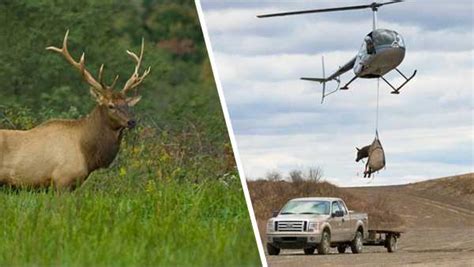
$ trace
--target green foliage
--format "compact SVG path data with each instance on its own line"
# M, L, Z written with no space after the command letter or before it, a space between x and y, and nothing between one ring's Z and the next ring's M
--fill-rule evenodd
M4 188L0 191L0 241L0 266L37 265L137 265L141 266L170 265L201 265L206 266L259 265L258 254L236 168L193 1L171 1L137 0L131 1L1 0L0 8L0 129L29 129L51 118L78 118L86 115L96 104L90 96L88 86L80 79L80 75L58 54L44 50L48 45L60 46L66 29L70 29L69 46L72 55L77 59L84 50L86 57L86 66L93 73L97 73L100 64L105 63L105 81L111 81L115 74L120 74L117 89L121 88L133 71L134 64L126 54L126 49L138 51L143 36L145 40L144 67L151 66L152 71L138 91L145 97L135 108L140 127L126 132L118 157L109 168L94 172L82 187L71 193L59 193L52 190L39 192Z
M66 29L70 29L69 46L72 55L77 59L85 51L86 59L86 67L93 73L97 73L99 66L105 63L105 79L110 82L117 73L120 77L117 86L119 90L133 71L134 63L125 52L127 50L138 51L142 36L145 40L145 50L143 66L151 66L152 72L138 91L145 97L137 108L137 112L152 117L163 125L172 125L177 121L192 121L199 124L204 129L216 129L220 131L207 131L207 135L218 139L222 142L228 141L218 99L212 76L208 74L209 64L202 35L193 1L107 1L92 0L82 1L56 1L50 0L28 1L5 0L0 2L0 17L2 21L0 28L0 96L0 105L21 104L37 111L47 107L57 114L68 110L72 105L82 114L88 113L94 104L89 94L88 87L81 79L79 73L58 54L44 49L48 46L61 46ZM179 40L186 40L190 43L191 49L180 53L175 51L173 45L179 46Z

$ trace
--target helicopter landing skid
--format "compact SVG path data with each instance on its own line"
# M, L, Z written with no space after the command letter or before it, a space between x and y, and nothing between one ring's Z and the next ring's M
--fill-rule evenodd
M388 84L393 90L391 93L392 94L399 94L400 89L401 89L416 75L417 71L417 70L414 71L412 75L408 78L400 71L396 68L394 69L406 80L397 88L396 88L391 84L382 76L380 76L384 82Z
M353 78L342 87L341 86L340 90L347 90L349 89L348 85L352 83L357 77L358 76L354 76Z

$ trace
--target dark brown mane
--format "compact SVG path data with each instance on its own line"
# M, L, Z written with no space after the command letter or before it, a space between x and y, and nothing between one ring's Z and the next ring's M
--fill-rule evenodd
M81 149L85 156L89 172L91 172L99 168L107 168L115 158L119 150L123 128L113 129L110 125L106 114L103 106L97 106L88 117L81 121L86 126L82 134L81 141Z

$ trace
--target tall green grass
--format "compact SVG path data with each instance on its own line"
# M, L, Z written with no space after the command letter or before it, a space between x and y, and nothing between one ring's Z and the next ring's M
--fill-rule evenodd
M58 192L52 189L40 191L5 188L0 188L0 266L165 266L251 266L260 265L258 253L239 178L227 144L213 143L202 136L202 131L195 127L181 127L177 130L152 127L152 122L142 120L142 126L127 133L118 156L110 168L94 172L83 185L73 192ZM3 113L8 115L9 121L19 128L37 123L36 117L44 119L41 114L35 114L19 109Z
M163 183L150 184L145 191L125 194L81 190L71 193L57 193L53 191L36 193L23 191L17 192L1 192L0 197L1 208L0 217L0 266L40 265L97 266L145 266L168 265L211 266L258 265L258 256L244 201L237 184L226 185L218 181L210 181L200 184L180 184L172 181Z

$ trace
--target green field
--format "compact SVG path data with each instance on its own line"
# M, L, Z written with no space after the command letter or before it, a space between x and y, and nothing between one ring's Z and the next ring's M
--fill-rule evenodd
M133 193L124 193L117 189L113 192L84 188L72 193L61 193L1 192L0 199L2 204L0 223L0 266L38 265L43 266L61 265L74 266L158 266L168 265L207 266L258 265L258 256L245 205L237 182L232 182L228 185L219 181L210 181L200 184L169 182L149 182L146 187ZM99 179L98 174L91 179Z
M133 70L134 64L125 53L126 49L138 51L142 35L145 39L144 66L151 66L152 71L138 91L144 97L135 110L139 123L137 128L126 132L119 154L110 167L94 172L83 185L73 192L37 191L24 189L0 188L0 266L205 266L251 266L260 265L257 248L226 128L193 1L109 1L5 0L0 3L0 129L29 129L51 118L77 118L86 115L95 104L79 74L58 55L45 50L45 46L60 45L66 29L70 29L69 48L75 58L85 51L87 68L96 74L101 62L106 64L105 71L107 83L116 74L121 74L118 83L120 89Z

